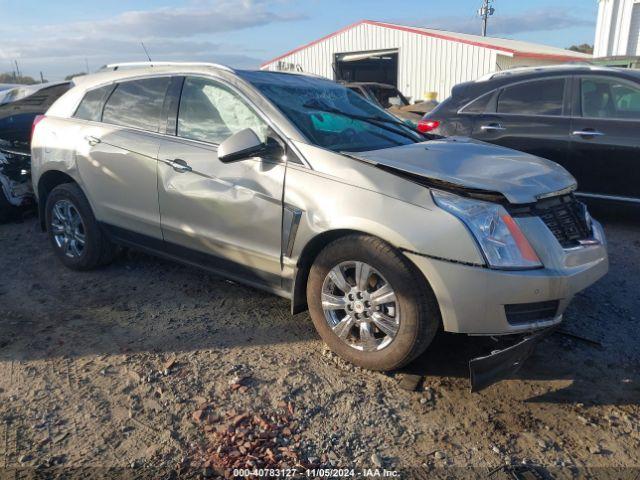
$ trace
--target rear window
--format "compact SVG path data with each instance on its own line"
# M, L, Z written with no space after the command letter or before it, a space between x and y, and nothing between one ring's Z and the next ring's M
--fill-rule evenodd
M503 113L525 115L547 115L558 116L562 115L563 100L565 81L564 79L549 79L545 80L533 81L515 85L510 87L506 87L500 94L498 100L497 113Z
M93 121L101 121L102 109L105 100L108 95L113 89L113 85L101 87L87 92L78 107L74 115L75 118Z
M123 82L118 84L115 90L108 99L104 109L103 119L105 123L138 128L158 133L165 95L170 82L169 76L161 78L153 78Z

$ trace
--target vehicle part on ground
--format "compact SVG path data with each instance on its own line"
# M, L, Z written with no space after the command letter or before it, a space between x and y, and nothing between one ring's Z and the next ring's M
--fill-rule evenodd
M490 355L474 358L469 361L470 381L471 392L476 392L485 388L500 380L516 373L531 355L540 341L554 332L557 327L551 327L547 329L525 337L517 343L506 348L492 351Z

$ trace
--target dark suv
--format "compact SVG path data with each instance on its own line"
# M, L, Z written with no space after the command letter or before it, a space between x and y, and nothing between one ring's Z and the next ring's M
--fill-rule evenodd
M550 67L519 69L496 73L472 82L463 83L453 88L452 95L431 112L424 116L418 127L421 131L448 136L461 135L527 152L559 163L577 178L580 195L599 199L614 200L640 204L640 71L588 66L556 66Z
M35 85L18 85L0 92L0 222L6 221L19 215L24 208L32 204L33 198L33 193L31 185L31 167L30 140L34 119L39 115L44 114L51 105L72 86L72 82L47 83Z

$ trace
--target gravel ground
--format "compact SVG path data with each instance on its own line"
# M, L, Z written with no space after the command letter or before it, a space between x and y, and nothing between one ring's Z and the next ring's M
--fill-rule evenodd
M566 315L565 329L602 344L597 345L556 333L542 343L518 375L472 395L469 391L466 366L468 359L490 347L484 339L440 334L427 353L402 372L388 375L355 369L328 352L318 338L306 313L290 317L288 301L195 270L131 251L101 271L82 273L68 271L55 259L34 218L0 227L0 468L56 467L73 471L84 468L101 475L114 466L137 477L216 476L233 459L248 465L330 466L359 469L380 467L400 471L403 478L442 478L454 476L505 478L519 467L535 465L540 476L602 476L617 466L617 478L633 478L640 473L640 296L640 226L637 218L605 222L611 257L611 273L577 297ZM401 387L410 373L423 377L414 392Z

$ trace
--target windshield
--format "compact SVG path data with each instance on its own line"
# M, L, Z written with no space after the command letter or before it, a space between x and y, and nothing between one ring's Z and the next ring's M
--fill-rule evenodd
M345 151L352 152L383 149L424 141L423 137L409 126L403 124L380 108L343 86L329 80L301 75L268 72L242 71L237 74L253 85L287 116L290 121L315 145L335 151Z

